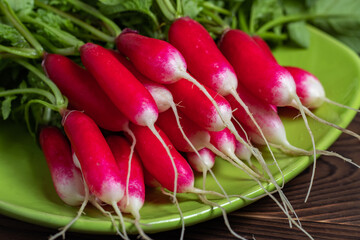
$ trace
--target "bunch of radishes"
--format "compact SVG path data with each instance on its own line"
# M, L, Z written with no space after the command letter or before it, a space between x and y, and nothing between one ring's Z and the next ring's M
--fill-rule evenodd
M169 42L143 36L132 30L126 29L116 39L117 52L92 43L87 43L80 48L81 61L85 69L65 56L54 54L45 54L43 61L43 69L69 101L69 107L59 109L67 139L60 130L52 127L44 127L40 134L40 142L50 169L56 190L60 198L69 205L82 205L76 218L53 238L62 235L79 216L89 201L114 221L112 215L101 207L101 202L111 205L121 221L122 231L116 230L120 236L127 240L126 228L121 212L130 213L135 217L134 223L143 238L149 238L141 229L139 212L145 201L145 185L162 188L164 193L172 196L173 200L177 205L176 193L196 193L205 204L221 207L205 197L209 194L228 198L226 192L219 193L206 189L205 180L203 189L194 188L194 170L205 174L209 171L216 178L211 169L214 164L216 154L248 174L270 196L288 216L290 221L311 238L290 215L293 210L271 173L261 153L252 143L268 146L275 163L276 159L269 146L277 147L287 153L301 155L324 154L333 155L337 154L316 150L314 140L312 152L294 147L287 141L284 127L277 113L277 106L291 106L299 109L307 125L305 113L312 114L308 109L318 107L326 98L321 84L313 75L299 68L279 66L266 43L258 37L252 37L241 31L228 29L224 31L218 46L201 24L187 17L182 17L173 22L169 30ZM274 184L284 204L280 203L262 186L262 182ZM259 163L262 168L256 168L251 161L252 155ZM100 129L107 130L106 138Z

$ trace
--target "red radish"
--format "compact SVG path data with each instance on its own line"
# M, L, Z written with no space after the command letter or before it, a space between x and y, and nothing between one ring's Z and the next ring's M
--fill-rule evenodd
M78 168L75 165L72 159L70 144L60 130L54 127L45 127L40 131L39 140L40 144L43 151L51 173L54 185L59 197L67 204L73 206L81 205L76 215L66 226L62 227L61 231L49 238L52 240L61 236L65 239L65 233L70 227L82 214L88 202L89 198L88 188L84 183L82 175Z
M206 148L204 148L198 151L201 157L200 159L197 154L193 152L188 152L186 153L186 157L189 162L189 163L194 170L198 172L205 172L212 168L213 167L215 163L215 159L216 155L210 150Z
M158 83L154 82L150 80L139 72L132 63L119 53L115 51L111 51L114 56L135 76L137 80L139 80L149 92L153 98L157 106L159 112L163 112L168 110L174 103L172 95L168 89L162 85Z
M262 50L272 61L277 62L277 61L273 54L272 53L271 49L270 48L266 42L260 37L255 35L256 36L252 36L252 38Z
M221 111L213 98L203 86L189 74L187 72L187 65L181 53L174 47L170 44L164 41L143 36L131 30L125 30L117 37L116 42L117 47L120 52L127 56L130 60L141 73L153 81L165 84L174 83L181 79L185 79L191 82L198 87L207 98L211 101L218 113L220 118L222 118L224 126L228 123L226 117L221 114Z
M210 142L210 137L209 132L205 130L200 128L197 124L189 120L182 112L178 112L180 119L180 123L183 129L185 134L192 144L195 149L193 149L182 135L179 128L175 126L176 120L174 114L169 110L159 114L159 119L158 117L157 125L170 139L170 140L178 151L187 152L195 152L195 150L199 150L206 147L207 142Z
M121 179L122 177L123 182L127 182L127 175L129 167L129 163L128 159L130 154L132 155L131 166L131 171L128 191L120 201L118 205L121 211L127 213L131 213L135 218L135 225L139 232L141 237L145 239L150 239L142 230L139 224L140 218L140 214L139 212L143 205L145 200L145 190L143 168L139 158L135 152L135 154L131 154L131 147L129 143L122 137L113 135L106 138L106 140L114 156L116 161L119 168Z
M195 122L200 126L208 130L213 131L218 131L226 128L223 122L223 118L227 122L231 120L232 110L226 99L212 90L206 87L205 88L209 93L219 107L222 117L222 119L219 115L216 109L210 100L203 94L201 90L185 79L181 79L175 83L167 85L167 87L173 95L174 100L176 104L182 107L181 110L184 114Z
M296 97L296 85L290 73L284 68L270 59L249 35L239 30L226 30L222 36L219 45L221 51L233 66L240 83L254 95L273 105L280 106L289 106Z
M200 82L223 96L233 95L245 110L261 133L261 129L257 124L255 120L241 98L237 94L236 90L238 85L238 81L233 68L218 48L208 32L201 24L187 17L182 17L173 22L169 30L169 40L183 55L186 61L187 61L188 69ZM224 119L224 121L231 132L235 135L236 139L244 145L259 161L263 161L261 156L249 145L242 139L231 122Z
M329 122L323 119L318 117L308 109L316 108L320 107L324 101L335 105L341 107L356 111L360 111L359 110L340 104L329 99L325 95L325 91L320 81L314 75L307 71L298 67L285 66L294 79L296 86L296 92L300 99L301 103L304 107L303 109L305 113L317 121L335 128L345 133L360 139L359 135L347 129L345 129L335 124ZM258 36L252 36L254 40L262 50L272 61L277 62L270 49L266 42ZM294 99L292 104L288 105L298 109L299 109L298 103Z
M167 42L142 36L131 30L127 30L122 32L116 39L116 44L119 51L128 57L139 71L150 79L164 84L175 83L181 79L185 79L191 82L200 89L202 93L208 98L216 110L218 116L217 117L222 120L223 126L219 129L223 129L226 125L235 135L240 142L242 140L237 133L228 115L223 114L224 109L221 109L206 88L202 85L187 72L187 65L183 57L179 51ZM246 143L244 143L260 161L264 161L259 153ZM207 119L205 122L210 123ZM228 112L227 108L224 112ZM209 114L213 114L212 110ZM214 117L210 120L213 121Z
M174 21L171 26L168 33L169 42L179 50L186 61L188 70L199 82L203 84L224 96L229 94L229 93L237 88L237 79L233 68L219 50L210 35L204 27L196 21L188 17L182 17Z
M309 72L297 67L293 67L287 66L286 69L290 72L294 79L296 84L296 91L303 105L308 108L316 108L323 104L325 100L325 91L319 80L315 76ZM298 104L294 103L295 107Z
M153 125L157 119L158 111L155 103L149 92L144 87L120 62L106 49L98 45L90 43L87 43L80 48L80 52L82 61L87 70L90 72L112 101L123 114L131 121L136 124L143 126Z
M90 192L102 201L112 206L120 218L123 228L124 238L127 238L125 227L121 213L118 208L117 203L123 198L125 189L125 184L120 176L118 167L116 163L113 155L100 130L93 120L84 113L77 111L67 111L62 113L63 117L62 123L64 127L65 132L69 139L81 166L81 170Z
M132 124L130 126L138 140L135 147L139 155L146 170L164 187L173 192L175 188L173 178L174 180L174 171L170 171L173 167L169 157L159 141L157 140L148 128ZM166 144L169 146L171 154L175 161L175 165L178 172L177 190L179 193L184 192L191 192L194 188L194 178L192 170L184 158L180 155L167 137L156 125L155 127Z
M68 99L71 106L77 110L83 111L88 115L102 128L112 131L125 131L128 127L128 120L116 107L102 90L94 78L85 70L65 56L54 54L46 54L42 63L44 70L49 78L53 81L60 90Z
M108 50L98 45L90 43L87 43L80 48L80 53L82 61L85 66L98 82L99 84L114 103L124 115L128 117L131 122L141 126L147 126L152 132L161 142L172 161L175 173L174 181L175 188L177 187L177 171L175 167L175 164L171 156L170 151L165 143L161 138L155 128L154 124L158 117L158 110L154 100L150 94L145 88L123 64L121 64L113 54ZM175 200L177 190L175 189L174 194L174 198Z
M161 184L147 171L144 167L143 171L144 175L144 182L146 186L154 188L159 187L161 187Z
M190 120L186 115L179 111L181 125L186 136L188 137L192 144L198 150L204 148L208 148L217 155L221 157L231 163L242 169L247 173L256 177L261 178L261 177L247 166L240 160L231 158L231 156L228 156L214 146L210 141L211 136L209 132L204 130L195 123ZM159 115L158 126L163 130L170 140L179 151L189 152L194 152L189 144L183 137L179 129L175 125L175 116L168 111Z
M81 173L76 167L73 162L71 154L71 149L69 143L60 130L54 127L46 127L41 129L39 137L39 141L51 174L55 189L59 197L67 204L73 206L78 206L84 201L85 193L85 189Z

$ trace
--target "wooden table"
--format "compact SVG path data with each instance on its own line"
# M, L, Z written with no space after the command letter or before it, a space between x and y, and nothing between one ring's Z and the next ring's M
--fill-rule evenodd
M308 202L304 204L304 199L308 186L311 172L310 168L287 184L284 191L294 207L300 219L303 226L314 238L319 240L323 239L342 240L349 239L360 240L360 170L353 166L338 159L329 157L320 157L317 166L317 172L311 196ZM271 199L267 197L228 215L231 225L236 232L247 239L270 240L308 239L302 232L295 228L291 229L285 216L274 203ZM0 215L0 239L7 240L44 240L56 231L46 228L19 221ZM229 232L223 223L222 217L186 228L185 233L185 239L235 239ZM358 139L342 134L329 150L335 151L354 160L360 165L360 145ZM108 240L121 238L113 236L88 235L68 232L65 238L69 240L86 240L99 239ZM180 231L177 230L151 235L154 239L179 239ZM348 128L360 134L360 115L359 113L352 123ZM132 239L136 239L135 235Z

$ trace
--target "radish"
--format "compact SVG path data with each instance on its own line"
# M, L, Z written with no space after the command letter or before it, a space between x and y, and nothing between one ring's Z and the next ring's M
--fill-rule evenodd
M265 53L272 61L277 62L277 61L273 54L272 53L270 48L268 44L259 36L255 36L257 35L253 36L252 37L252 38L261 49L262 49L263 53Z
M54 127L45 127L40 130L39 141L50 170L55 189L59 197L67 204L73 206L81 205L76 215L66 226L62 227L61 231L49 238L52 240L60 236L65 237L65 233L70 227L81 215L89 199L88 189L85 183L84 183L82 175L75 165L72 159L71 150L70 146L67 140L60 130Z
M140 218L140 214L139 212L143 205L145 200L145 190L143 168L141 163L136 153L132 155L131 168L130 182L129 186L128 195L126 193L124 196L118 203L118 205L121 211L127 213L131 213L135 218L135 225L140 235L144 239L150 239L142 230L139 224ZM119 168L120 174L124 183L127 179L127 175L129 167L129 163L128 159L131 152L131 146L123 137L113 135L106 138L106 140L114 156L116 161Z
M201 90L185 79L181 79L175 83L165 86L169 89L173 96L174 100L177 105L181 106L181 111L189 118L200 126L210 131L219 131L224 129L225 127L223 120L227 122L231 120L232 110L225 98L218 94L214 91L206 87L204 87L220 108L220 114L218 114L217 110L210 100L203 94ZM223 119L219 116L222 115Z
M70 146L67 140L60 130L54 127L45 127L40 130L39 141L51 174L55 189L59 197L67 204L71 206L78 206L84 201L85 191L84 185L81 173L76 167L73 162L72 159Z
M245 171L246 173L255 176L253 177L261 178L261 177L240 160L236 158L232 158L232 156L228 156L220 150L215 147L210 141L211 137L210 133L200 127L195 123L190 120L186 115L179 111L181 125L185 134L188 138L194 147L198 150L205 148L209 149L217 155ZM168 112L161 113L157 122L157 125L163 130L170 140L179 151L188 152L196 152L189 147L189 143L185 140L177 127L175 127L175 117L171 112L167 111Z
M220 110L213 98L204 87L187 72L187 65L183 57L179 51L170 44L164 41L143 36L134 31L127 29L122 32L116 39L116 43L118 50L129 58L130 60L141 73L153 81L154 81L164 84L174 83L181 79L185 79L191 82L198 87L207 98L212 102L218 113L220 118L223 120L223 129L228 124L227 117L222 115Z
M62 123L64 127L65 132L69 139L80 164L82 173L90 192L102 201L112 206L119 217L123 228L123 233L122 237L128 239L122 215L117 205L118 202L123 198L125 190L125 183L120 176L118 167L116 163L113 155L100 130L93 120L84 113L77 111L66 111L62 113L63 119Z
M335 124L329 122L323 119L318 117L309 110L310 109L317 108L321 106L323 102L327 102L335 105L341 107L356 111L360 110L355 109L333 101L329 99L325 96L325 91L319 79L309 72L305 70L298 67L289 66L285 66L285 70L286 68L292 76L295 82L296 86L296 92L301 102L304 107L304 112L311 117L317 121L335 128L345 133L355 137L360 140L360 136L357 134L347 129L341 127ZM252 36L253 39L258 45L262 50L272 61L277 62L270 49L266 42L261 38L257 36ZM289 105L298 109L298 105L295 100Z
M168 34L170 43L176 47L183 55L187 63L188 69L194 76L200 82L216 92L224 96L230 95L234 96L252 119L261 133L261 130L252 116L246 105L238 95L236 91L238 84L237 77L233 68L218 48L210 35L202 25L196 21L188 17L181 17L174 21L170 27ZM241 143L242 139L235 130L233 126L229 126L231 131ZM245 147L250 147L245 144Z
M154 124L158 116L158 110L154 100L150 94L140 82L117 59L110 51L98 45L90 43L87 43L80 48L80 53L82 61L84 65L94 77L112 101L125 116L132 122L140 126L147 126L160 141L171 159L172 157L170 151L165 143L161 138L155 128ZM172 160L174 171L174 183L175 189L173 198L176 199L177 175L177 170L174 161Z
M242 141L231 122L228 115L223 115L221 110L213 98L204 87L193 78L187 71L187 65L183 57L179 51L167 42L139 35L137 32L130 30L125 30L116 38L116 44L119 51L130 59L130 60L140 72L152 80L165 84L175 83L181 79L185 79L191 82L202 91L202 92L211 102L215 108L219 117L222 121L224 126L221 128L229 127L239 141ZM253 155L266 165L263 159L259 152L244 142L244 144L251 150Z
M42 63L43 68L47 75L56 85L60 90L68 99L71 106L77 110L83 111L88 115L101 127L107 130L114 131L127 131L129 121L117 108L101 89L96 80L92 77L90 73L66 57L58 54L46 54Z
M237 77L233 68L231 65L219 50L210 35L202 25L195 21L187 17L182 17L173 22L168 33L170 43L174 45L183 55L188 65L188 69L192 75L202 83L223 96L231 95L235 97L250 117L261 133L261 129L256 122L248 108L241 98L237 95L236 91L238 83ZM235 136L237 140L243 144L251 153L256 158L261 162L263 167L268 168L259 152L242 139L231 122L223 119L226 125ZM276 163L276 160L268 144L271 155ZM272 177L270 177L276 187L277 184ZM265 142L266 140L265 136L261 134ZM277 190L281 191L280 187L277 186ZM271 175L269 169L267 169L268 174Z
M310 136L313 148L313 161L316 162L316 150L314 137L310 128L305 114L304 109L296 92L296 85L294 80L289 72L270 58L248 34L240 30L227 29L223 34L219 43L219 48L234 68L240 84L255 96L272 105L279 106L290 106L294 100L298 105L300 112Z
M210 150L208 148L204 148L199 150L199 153L201 157L200 159L197 154L193 152L188 152L186 153L186 157L189 163L194 170L198 172L205 172L213 167L215 163L215 159L216 155Z
M133 153L136 140L128 126L129 121L112 102L89 72L82 68L65 56L54 54L46 54L42 63L44 70L50 79L57 85L60 90L69 100L70 105L77 110L83 111L88 115L101 127L107 130L114 131L124 131L129 134L132 138L133 143L131 152ZM131 153L129 156L129 162L131 158Z

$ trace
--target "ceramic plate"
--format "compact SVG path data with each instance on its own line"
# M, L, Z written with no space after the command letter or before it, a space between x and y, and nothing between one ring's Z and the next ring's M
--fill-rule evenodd
M25 221L49 227L55 228L66 225L75 215L77 208L65 205L56 195L43 155L38 146L29 135L24 127L8 122L0 122L0 213ZM301 67L318 76L325 88L328 98L353 107L358 108L360 104L360 62L358 56L346 47L327 35L311 27L311 45L309 49L298 49L287 47L276 49L275 54L281 64ZM163 196L159 190L149 189L147 192L146 203L141 211L142 222L150 224L143 227L146 232L158 232L178 228L181 224L177 209L171 202L169 197ZM239 194L250 197L255 197L263 194L261 188L244 174L219 158L213 170L215 174L228 194ZM199 201L195 195L189 194L178 194L179 201L187 225L195 224L221 215L221 210L213 209ZM81 217L72 227L72 231L92 233L114 233L114 230L108 218L102 215L90 205L86 210L86 215ZM294 119L286 115L286 111L282 110L282 117L287 132L287 136L291 144L306 149L311 149L311 143L301 118ZM355 115L355 112L326 104L314 112L319 116L343 127L347 126ZM279 157L278 160L284 174L286 182L296 176L311 164L311 159L304 157L293 158L289 157ZM339 131L310 120L311 128L315 136L318 149L327 149L340 135ZM243 207L252 202L232 197L230 203L226 200L215 200L229 212ZM208 189L220 191L212 178L208 176L207 183ZM196 178L196 186L201 187L203 177L199 174ZM274 166L271 170L277 179L282 180L279 173ZM134 232L135 228L129 224L128 228L129 232Z

